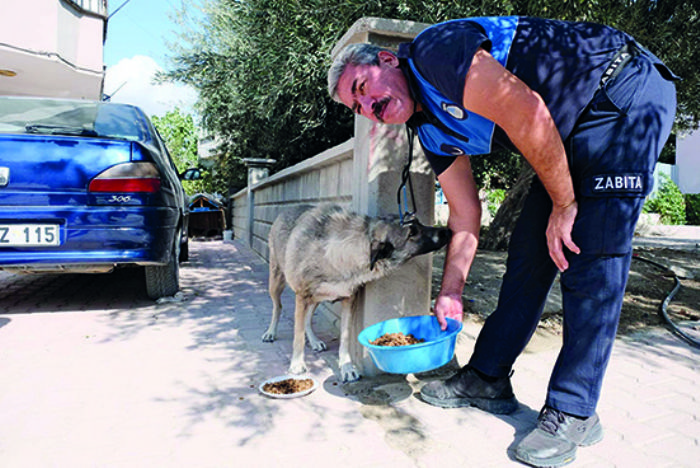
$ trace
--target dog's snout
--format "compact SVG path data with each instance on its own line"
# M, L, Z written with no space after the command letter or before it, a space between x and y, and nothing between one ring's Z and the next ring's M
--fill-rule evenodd
M451 239L452 235L452 231L450 229L446 228L442 228L437 231L437 238L436 242L442 246L443 246L449 243Z
M451 238L452 234L451 230L447 228L441 228L421 226L422 228L422 233L419 250L418 254L426 253L438 250L448 244Z
M432 242L434 242L436 246L436 250L448 244L451 239L452 233L450 229L446 228L433 228L434 230L431 237Z

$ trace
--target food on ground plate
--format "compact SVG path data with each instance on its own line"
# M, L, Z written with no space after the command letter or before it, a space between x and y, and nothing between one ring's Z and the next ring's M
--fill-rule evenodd
M275 394L293 394L305 391L313 387L313 379L299 379L289 378L278 382L267 383L263 385L263 390L268 393Z
M425 342L425 339L417 339L414 335L410 333L406 335L401 332L395 333L387 333L374 340L369 343L377 346L401 346L412 345L421 343Z

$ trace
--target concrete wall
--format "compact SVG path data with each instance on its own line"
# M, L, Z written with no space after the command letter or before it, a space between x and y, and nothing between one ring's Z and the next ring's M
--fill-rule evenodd
M302 204L336 203L349 208L352 200L353 148L353 139L348 141L294 166L261 180L257 183L233 195L233 212L234 236L249 243L252 249L264 259L268 260L267 238L271 225L279 212L286 208ZM253 200L252 231L249 216L250 208L248 202L250 192Z
M238 239L248 239L250 235L248 225L248 208L247 201L248 187L238 192L231 197L232 228L234 237Z

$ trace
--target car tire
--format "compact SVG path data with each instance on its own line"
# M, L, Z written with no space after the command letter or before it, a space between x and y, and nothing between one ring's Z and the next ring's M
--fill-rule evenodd
M145 266L145 274L146 290L149 298L155 300L162 297L173 296L179 289L179 262L180 250L179 233L173 243L173 251L170 256L168 263L162 266Z

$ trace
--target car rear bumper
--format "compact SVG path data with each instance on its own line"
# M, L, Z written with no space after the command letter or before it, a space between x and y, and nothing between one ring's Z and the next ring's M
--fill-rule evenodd
M49 269L58 268L62 265L122 265L126 264L153 265L165 264L170 260L172 246L179 220L178 209L166 207L140 207L136 209L125 208L116 210L112 208L102 210L93 206L88 209L71 208L46 210L26 208L18 210L15 206L12 210L0 208L0 225L15 224L59 224L61 245L12 247L0 245L0 268Z

